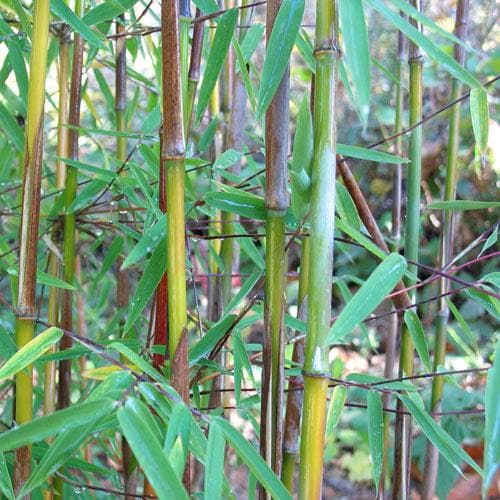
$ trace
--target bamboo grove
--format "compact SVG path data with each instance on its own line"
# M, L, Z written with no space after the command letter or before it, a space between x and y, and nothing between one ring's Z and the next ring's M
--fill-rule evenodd
M493 9L492 1L447 0L444 14L418 0L217 0L32 0L0 0L0 498L41 498L335 498L445 498L462 473L479 480L481 497L494 498L500 462L499 349L495 329L500 312L496 183L494 136L499 127L488 112L497 87L494 26L482 27L476 17ZM468 453L467 432L480 442L480 453Z

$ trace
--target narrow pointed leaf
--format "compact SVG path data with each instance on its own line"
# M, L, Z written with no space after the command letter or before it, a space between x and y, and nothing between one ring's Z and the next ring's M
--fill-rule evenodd
M408 163L409 160L386 152L369 149L361 147L342 144L337 144L337 153L343 155L343 156L381 163L393 164Z
M424 35L406 20L390 9L384 4L376 0L366 0L366 2L401 31L414 43L426 52L430 58L441 64L443 68L453 76L471 87L481 87L481 83L472 75L467 71L451 56L442 51L434 42Z
M412 339L418 354L427 372L432 372L432 366L428 346L423 327L416 313L411 310L407 310L404 315L404 320L409 330Z
M428 209L439 210L452 210L456 211L477 210L493 208L500 208L500 202L488 202L468 200L453 200L451 201L442 201L430 203L427 207Z
M238 17L238 13L237 9L231 9L219 18L219 20L206 65L206 67L200 89L196 113L196 121L200 120L207 106L223 65L225 59L228 52Z
M3 364L0 370L0 382L14 375L30 365L37 359L43 355L48 349L57 343L64 333L61 329L55 327L51 327L46 330L37 336L25 345Z
M382 471L383 455L383 430L384 426L383 419L383 412L382 399L380 393L376 391L369 391L367 395L368 436L371 459L372 464L374 481L377 493L378 493L379 485Z
M0 453L0 490L5 496L9 500L14 500L15 496L12 484L8 470L4 455L3 453Z
M473 129L477 146L480 154L485 154L488 144L489 117L488 100L487 94L483 87L478 88L472 88L470 95L470 110Z
M66 409L61 410L49 415L38 418L6 432L0 435L0 451L6 451L37 442L42 440L48 437L98 420L102 417L111 413L115 407L116 403L110 399L104 398L95 401L74 405Z
M281 5L275 20L271 35L267 44L266 54L262 71L257 107L257 112L260 116L265 112L275 93L288 65L290 57L300 26L304 10L304 0L284 0Z
M124 407L119 410L118 419L121 428L137 460L160 500L185 499L189 498L181 482L164 453L157 434L157 426L149 410L142 402L135 398L129 398Z
M274 499L287 500L292 498L290 494L280 480L276 476L262 458L256 449L227 421L220 417L212 417L212 425L217 425L220 429L226 439L234 449L236 453L266 490Z
M166 269L166 245L159 245L155 250L149 261L139 282L133 297L129 314L124 328L124 332L128 332L139 318L141 313L151 298L157 287Z
M371 84L371 78L370 55L367 30L366 25L363 6L361 0L339 1L339 15L341 30L344 42L345 52L347 67L353 83L356 104L364 129L367 127L370 104Z
M358 291L346 305L336 320L328 335L328 342L332 343L341 341L347 335L375 309L393 289L404 274L406 269L406 260L398 254L393 253L388 256L377 267Z
M222 498L222 490L224 467L224 455L225 441L221 429L215 424L211 423L209 430L208 437L207 454L205 468L204 495L205 500L211 500L214 498Z
M497 471L500 467L500 393L499 389L500 385L500 343L497 339L497 343L493 365L488 374L485 399L485 423L484 464L484 477L482 490L483 494L483 500L487 498L488 489Z
M457 471L461 473L461 463L465 462L471 466L475 471L482 475L482 470L478 465L463 449L455 440L451 438L441 426L425 411L422 399L417 393L410 393L408 394L398 394L398 396L411 414L431 443L438 449L441 454Z

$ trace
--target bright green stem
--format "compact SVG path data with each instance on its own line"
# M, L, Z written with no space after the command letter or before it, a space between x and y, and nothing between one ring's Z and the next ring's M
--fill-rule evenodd
M271 340L269 391L267 391L268 397L266 414L268 421L266 427L267 435L266 439L267 447L266 454L274 468L281 452L279 446L281 439L277 431L282 427L280 421L283 416L277 412L283 405L278 403L283 397L283 353L284 343L282 326L284 307L284 290L286 269L285 264L285 218L282 212L268 210L266 229L266 258L265 309L266 327L270 330L266 333Z
M337 6L335 1L327 0L318 0L316 12L316 45L315 50L316 74L314 101L314 146L311 185L310 226L310 255L308 297L308 313L304 371L304 405L301 435L300 480L300 499L311 499L320 498L323 462L324 432L329 371L329 347L327 339L330 326L331 314L335 198L334 200L336 160L335 88L337 73L338 52L336 44L337 36Z
M170 359L173 360L176 350L187 324L187 312L185 258L185 226L184 203L184 180L185 172L183 159L174 159L165 161L167 196L167 264L168 286L169 348Z

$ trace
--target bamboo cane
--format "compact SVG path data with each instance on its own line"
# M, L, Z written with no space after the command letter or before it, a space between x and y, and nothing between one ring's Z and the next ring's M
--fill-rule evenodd
M407 194L405 232L405 256L409 261L418 262L420 225L420 202L421 180L422 146L422 126L418 126L411 131L409 142L409 162L407 172ZM411 416L398 413L396 417L394 462L393 497L399 499L408 498L410 485L409 481L411 453ZM422 120L422 74L423 60L418 46L410 41L409 46L409 124L410 128ZM399 367L399 376L412 376L414 367L414 349L410 334L406 327L402 329L401 348ZM417 281L417 266L409 263L408 270L414 277L407 280L407 286L414 286ZM422 11L421 0L411 0L410 2L417 10ZM412 303L416 303L416 294L413 289L409 293ZM420 24L411 20L417 29L421 30ZM398 399L398 410L402 409L402 402Z
M43 123L49 23L50 17L50 5L48 0L34 0L32 44L28 90L28 106L24 160L19 266L18 296L17 301L15 329L17 347L21 348L34 337L36 313L36 294L37 248L40 205L40 195L43 149ZM17 426L32 420L33 399L32 370L31 367L16 374L15 383L15 418ZM31 464L31 449L27 445L16 450L14 469L14 488L17 493L30 474Z
M310 221L310 254L308 296L308 313L304 370L304 400L301 432L299 494L299 499L320 499L322 490L323 454L326 417L326 399L328 387L329 368L327 335L330 327L331 311L335 194L336 146L335 96L338 58L338 22L336 1L318 0L316 5L315 82L313 123L314 129L314 144L311 184Z
M285 214L289 204L289 198L287 190L287 173L288 137L289 68L287 68L282 78L275 94L266 112L265 129L266 157L266 184L265 201L267 213L266 230L266 278L265 283L263 369L261 419L261 453L276 474L280 475L281 467L283 423L282 419L283 401L284 357L284 332L283 327L285 272ZM282 0L267 1L266 26L266 35L269 40Z
M454 200L456 195L456 186L458 154L460 127L460 104L456 104L451 110L449 118L449 131L444 200L449 201ZM439 301L434 352L434 361L433 368L436 372L439 366L444 364L446 353L446 337L449 312L446 300L443 296ZM430 500L434 498L438 469L439 452L429 441L427 448L424 475L425 479L422 500ZM453 211L443 211L443 223L440 244L439 263L438 267L441 269L446 266L453 256ZM459 39L464 40L467 32L469 0L458 0L457 5L455 24L455 34ZM444 377L436 377L433 379L430 412L440 412L443 393ZM454 44L454 57L462 66L465 62L465 51L462 45ZM461 92L461 84L459 80L452 79L451 101L457 99ZM439 281L439 294L444 294L449 291L449 281L442 276Z

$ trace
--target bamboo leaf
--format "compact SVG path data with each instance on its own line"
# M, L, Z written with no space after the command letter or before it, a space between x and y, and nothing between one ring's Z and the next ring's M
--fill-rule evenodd
M259 270L254 271L250 277L244 282L239 291L232 299L229 303L224 309L223 314L225 315L231 312L234 308L238 306L243 299L247 296L254 287L259 280L262 275L261 269L257 269Z
M484 307L485 310L490 314L497 320L500 320L500 300L475 289L469 289L464 291L464 294L477 303Z
M347 390L346 386L342 385L337 385L333 390L331 399L329 405L327 416L326 433L326 439L329 440L333 434L334 431L339 421L344 408L347 395Z
M229 315L225 316L208 330L205 334L189 351L189 360L190 366L192 366L205 356L216 346L219 341L227 332L233 323L237 315Z
M470 95L470 111L473 129L477 147L481 156L487 151L488 142L489 118L488 99L487 94L484 88L480 87L481 88L472 88Z
M245 63L248 63L252 55L256 49L264 34L265 26L260 23L254 24L247 30L243 40L240 45L241 51L242 56Z
M220 428L217 424L211 423L209 429L208 437L207 454L205 468L205 473L204 496L205 500L209 500L222 497L222 490L224 466L224 454L225 442L223 434Z
M483 499L487 498L488 489L497 471L500 467L500 392L498 389L500 386L500 343L497 338L495 354L493 365L488 374L486 386L485 403L485 424L484 463L484 476L482 488Z
M371 386L375 386L379 389L387 389L393 391L409 391L411 392L416 391L420 391L418 387L409 382L399 381L393 381L389 379L382 377L366 374L354 373L350 373L346 378L347 381Z
M290 56L299 30L304 10L304 0L283 0L275 20L271 34L267 44L266 53L262 71L257 107L257 112L260 116L265 112L275 93L289 63Z
M74 405L70 407L42 417L33 420L27 423L23 424L0 435L0 451L7 451L40 441L50 436L85 425L91 422L95 422L102 417L111 413L115 407L116 403L110 399L106 398L102 398L95 401Z
M104 50L108 50L101 40L89 27L85 22L73 13L69 7L65 4L63 0L51 0L50 5L52 13L58 17L69 25L78 33L90 44Z
M354 93L356 101L356 105L363 125L364 130L367 126L370 106L371 80L370 54L368 38L363 6L361 0L343 0L339 2L339 19L344 42L347 68L350 74L354 87Z
M290 494L286 489L280 479L275 475L262 458L256 449L235 429L224 419L220 417L212 417L212 425L218 426L227 440L234 449L236 453L266 490L273 498L284 500L292 498Z
M478 465L463 449L456 441L452 439L440 425L425 411L422 399L417 393L410 393L406 394L398 394L398 396L421 428L423 432L429 440L439 451L446 460L462 475L460 466L461 462L465 462L471 466L475 471L482 475L482 470Z
M124 329L125 333L131 329L138 319L145 306L146 306L156 289L166 270L166 245L158 245L150 259L138 284L132 300L130 309Z
M427 207L428 209L437 210L451 210L458 211L473 210L477 210L493 208L500 208L500 202L488 202L468 200L453 200L451 201L442 201L430 203Z
M347 157L355 158L363 160L372 161L380 163L397 164L410 162L409 160L392 154L381 151L378 151L361 147L341 144L337 144L337 153Z
M472 75L467 71L451 56L442 51L437 45L399 15L388 8L381 2L374 0L366 0L367 3L407 36L410 40L424 50L430 58L441 64L445 70L455 77L471 87L481 87L481 83Z
M261 220L266 220L266 210L263 198L243 192L219 192L211 191L206 194L204 198L208 205L222 210L228 212L237 214L241 216Z
M404 274L406 269L406 262L404 258L397 254L393 253L388 256L377 267L370 276L344 308L333 325L328 335L328 342L331 343L339 342L370 314L384 299L392 290Z
M118 419L121 428L137 460L160 500L168 500L175 498L188 500L189 498L180 480L163 452L158 435L159 430L149 410L142 402L135 398L128 398L125 405L118 412Z
M46 330L37 336L25 345L3 364L0 370L0 382L14 375L30 365L52 346L56 344L62 336L64 332L60 329L55 327L51 327Z
M306 216L309 209L309 200L310 196L309 191L311 168L313 152L313 127L311 111L307 97L304 97L300 105L297 119L297 123L292 150L292 167L291 186L292 191L291 196L293 214L298 220L302 220Z
M238 17L238 10L233 8L220 17L207 61L202 83L200 89L196 113L196 121L199 122L207 106L223 65L225 59L228 52Z
M15 496L12 484L5 459L4 454L0 452L0 491L5 495L8 500L14 500Z
M368 436L371 459L375 486L377 495L382 471L383 457L383 430L384 426L383 419L383 412L382 399L380 393L376 391L369 391L367 395Z
M86 25L91 26L110 20L118 16L122 13L130 9L139 0L122 0L118 1L112 0L105 0L105 2L100 4L93 8L86 14L83 16L82 20Z
M432 372L432 365L429 353L429 349L423 328L419 318L415 312L411 310L406 310L404 316L404 320L409 330L412 339L418 354L425 368L428 372Z
M203 14L210 14L219 11L219 7L215 0L193 0L194 4L200 9Z

